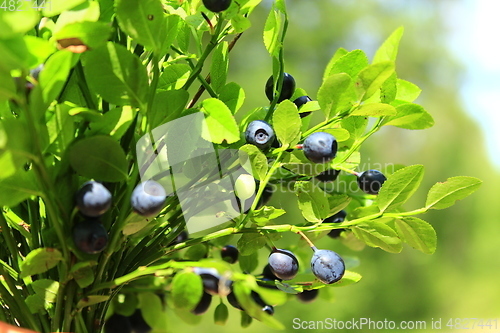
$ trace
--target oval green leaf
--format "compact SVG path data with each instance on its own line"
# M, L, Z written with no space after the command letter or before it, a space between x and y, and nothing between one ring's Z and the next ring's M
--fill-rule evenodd
M21 264L20 267L21 272L19 277L22 278L33 275L43 273L56 266L63 258L61 253L59 250L52 248L37 248L29 253Z
M462 176L448 178L444 183L436 183L430 190L427 197L426 204L426 209L443 209L451 206L458 200L460 200L468 196L477 190L481 186L482 181L474 177Z
M418 188L423 178L424 170L424 165L413 165L398 170L394 174L390 175L383 185L377 198L378 205L381 212L387 210L396 208L405 203L414 193Z

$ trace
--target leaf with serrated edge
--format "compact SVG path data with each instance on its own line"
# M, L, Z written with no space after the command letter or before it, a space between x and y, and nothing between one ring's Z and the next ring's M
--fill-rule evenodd
M330 76L325 80L321 86L318 91L318 102L327 119L328 119L334 114L341 99L342 94L346 91L349 86L351 82L351 77L344 73L338 73Z
M373 61L375 63L389 60L390 61L395 61L397 56L400 41L404 32L404 27L400 27L394 31L384 42L379 48L376 52Z
M437 236L433 227L425 221L415 217L407 217L400 220L396 220L395 225L397 232L404 241L414 248L426 254L430 254L435 253L437 241Z
M356 84L361 101L363 101L367 99L377 92L385 81L394 73L394 62L390 61L384 61L369 66L362 70L359 74Z
M397 113L396 108L388 104L382 103L371 103L362 105L354 110L350 115L353 116L369 116L373 117L388 116L394 115Z
M314 222L319 222L328 216L329 212L329 203L327 197L323 191L318 188L310 182L297 182L295 185L295 190L297 194L299 203L299 207L304 217L307 221Z
M443 209L452 206L457 201L465 198L477 190L481 186L482 181L474 177L462 176L448 178L444 183L436 183L429 191L426 202L426 209Z
M279 104L273 114L273 128L278 138L282 145L282 149L287 149L285 148L298 142L299 138L301 123L296 106L289 100L285 100Z
M388 252L395 253L401 252L402 248L401 240L396 232L384 222L388 219L378 219L373 221L362 223L351 228L356 237L364 242L369 246L374 247L378 247Z
M250 163L252 167L252 170L245 170L252 175L257 179L260 180L264 179L266 174L268 170L268 164L266 156L255 146L250 144L242 146L239 150L239 157L241 165L245 165L247 160L250 159Z
M418 188L423 178L424 170L423 165L413 165L398 170L394 174L390 175L383 185L377 198L377 202L381 212L387 210L397 208L408 200Z
M210 98L203 101L203 109L207 116L205 120L206 126L203 126L202 135L203 138L214 143L221 144L224 140L229 144L239 141L240 137L239 129L235 119L228 107L220 100L214 98Z
M61 253L59 250L52 248L38 248L28 253L28 254L22 263L20 268L21 272L20 277L22 278L33 275L43 273L56 266L63 258Z

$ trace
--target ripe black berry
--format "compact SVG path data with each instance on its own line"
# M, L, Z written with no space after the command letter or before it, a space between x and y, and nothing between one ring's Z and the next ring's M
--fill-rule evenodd
M89 219L78 223L73 227L73 239L75 244L77 248L83 252L90 254L94 254L103 251L107 244L108 239L108 235L106 230L98 220Z
M115 314L111 315L106 321L104 325L104 332L107 333L132 333L132 327L128 317L121 315L115 313Z
M378 170L369 170L360 174L357 179L358 185L362 191L366 193L375 195L379 193L380 189L387 178Z
M243 309L237 300L235 295L233 291L232 291L227 295L227 299L230 304L231 305L235 308L243 311Z
M344 210L342 210L332 216L329 217L324 220L323 223L339 223L343 222L347 214ZM328 234L329 237L334 238L338 238L342 232L346 230L346 229L341 228L343 229L332 229Z
M294 93L296 84L294 79L289 73L284 73L283 82L281 91L280 95L278 99L278 103L286 99L290 99ZM266 81L265 92L268 99L272 102L274 98L275 92L273 79L273 75Z
M212 268L194 267L193 269L194 273L198 274L202 279L204 291L212 295L218 295L219 291L219 286L220 276L216 269Z
M294 254L290 251L282 249L275 249L270 255L268 259L269 266L273 274L277 277L283 280L289 280L293 279L296 275L298 271L299 265L297 259Z
M231 0L203 0L203 5L209 10L213 12L220 12L225 10L228 9L231 3Z
M308 96L301 96L299 97L292 102L297 106L298 110L301 106L313 100ZM303 118L307 116L313 112L308 111L310 112L307 112L299 113L299 115L302 119Z
M196 315L200 315L206 312L210 306L212 299L212 295L208 294L209 293L204 292L199 302L193 310L191 310L192 313Z
M166 192L164 188L157 182L153 180L148 180L139 184L138 184L132 193L131 198L131 203L132 207L137 214L147 217L152 217L157 215L162 209L165 203L166 197Z
M269 264L267 264L264 268L262 273L263 277L263 280L272 280L270 281L278 280L280 281L283 280L274 275L273 270L272 272L271 268Z
M235 246L229 245L225 245L221 250L221 256L223 260L231 264L233 264L237 262L238 261L239 251Z
M262 120L256 120L249 123L245 132L245 138L247 143L252 144L258 147L259 149L264 150L271 146L275 139L275 134L273 129L270 124Z
M317 297L319 293L319 290L317 289L314 289L310 290L305 290L297 295L298 300L299 300L304 303L309 303L315 300Z
M112 200L112 196L108 189L98 182L94 181L90 181L83 184L76 194L76 203L78 208L83 215L90 217L97 217L103 214L110 208Z
M333 159L336 155L338 146L335 137L328 133L324 132L317 132L308 136L305 140L303 146L303 150L305 155L307 159L314 163L324 163L328 162Z
M311 259L311 268L314 275L322 282L326 284L331 284L340 280L343 276L345 272L345 265L343 260L338 254L333 251L329 250L316 250L314 254Z
M340 172L340 170L330 169L328 169L315 176L316 179L322 182L332 182L336 180Z

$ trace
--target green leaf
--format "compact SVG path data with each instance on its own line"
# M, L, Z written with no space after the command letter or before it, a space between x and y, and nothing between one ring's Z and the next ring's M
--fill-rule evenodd
M387 104L391 103L396 99L397 93L397 76L395 71L384 83L381 88L380 95L380 99L382 103L387 103Z
M339 73L345 73L349 75L353 80L358 75L360 71L369 65L367 55L361 50L354 50L347 53L338 59L333 65L328 76Z
M21 272L20 274L20 278L24 278L33 275L43 273L56 266L63 258L61 253L59 250L52 248L37 248L29 253L21 264L20 268Z
M326 132L333 135L338 142L340 142L347 141L350 137L350 132L343 128L326 128L321 130L322 132Z
M171 64L164 68L163 72L160 77L158 85L158 89L169 89L171 88L176 89L180 89L185 84L189 77L191 72L191 68L186 64Z
M136 114L136 110L135 110L128 106L118 107L110 110L102 115L98 121L92 122L91 128L88 132L90 136L101 135L108 135L112 137L116 140L119 140L125 133L131 125Z
M317 97L318 98L318 102L327 119L330 119L334 115L341 100L341 97L346 90L349 86L351 82L350 76L344 73L340 73L329 76L323 83L319 89Z
M163 8L160 0L119 0L115 2L115 12L121 29L134 39L140 44L144 45L148 49L157 53L161 51L163 39L166 37L166 27Z
M378 62L380 63L373 64L367 67L360 72L357 80L356 85L361 102L362 101L366 100L378 91L386 80L394 73L394 62L390 61Z
M267 50L271 56L278 56L280 45L280 33L282 21L282 17L278 11L274 9L272 9L269 14L266 20L264 28L263 36L264 40L264 44Z
M242 256L248 256L254 253L266 245L266 239L263 235L256 233L244 233L238 241L238 248Z
M180 118L182 111L184 111L186 105L189 99L189 93L184 90L170 90L166 91L161 91L156 94L151 110L151 126L154 128L158 126L166 123L175 119Z
M223 326L226 324L229 314L228 308L227 307L224 303L220 303L216 308L214 312L214 324Z
M407 102L412 102L416 99L417 99L421 92L421 89L416 85L408 81L400 79L397 79L397 90L396 99L399 100Z
M351 229L356 237L367 244L369 246L374 247L378 247L388 252L395 253L401 252L402 248L401 240L396 232L384 222L385 219L377 219L377 220L366 222L352 227Z
M246 144L239 149L239 157L241 165L246 165L248 159L250 159L250 163L252 167L252 170L245 170L253 175L256 179L260 180L264 179L267 173L268 169L268 164L266 156L254 145Z
M423 129L431 127L434 125L434 121L432 117L422 106L415 104L409 103L396 106L397 114L388 118L387 119L384 125L390 125L402 128L415 130L418 129Z
M237 83L231 82L222 87L219 93L219 99L224 102L234 115L239 109L240 109L244 102L245 98L245 92Z
M42 15L47 17L51 17L59 14L69 9L71 9L85 2L87 0L51 0L49 1L45 1L46 6L43 6L42 11Z
M215 92L219 93L221 89L225 86L226 82L229 62L228 53L228 42L222 42L217 46L213 52L211 65L210 69L210 73L211 85Z
M346 270L341 280L331 285L334 287L342 287L350 285L358 282L361 280L362 276L358 273L352 271Z
M243 15L238 14L231 18L231 22L232 28L233 28L235 33L241 33L251 27L251 22L248 18Z
M150 327L155 328L161 328L161 324L163 323L162 317L164 317L163 307L161 298L157 294L150 292L145 292L138 294L139 302L142 315L144 320Z
M40 195L37 180L33 172L34 171L25 171L21 169L9 178L0 179L0 206L4 206L13 207L32 196Z
M112 301L113 309L113 313L116 313L128 317L132 316L136 310L139 304L139 298L136 293L123 293L125 294L120 294L113 298L113 303Z
M94 281L94 273L92 267L97 265L97 261L85 261L83 262L79 262L72 266L70 273L73 277L73 278L77 283L80 288L85 288L91 285Z
M91 295L83 298L78 302L76 307L79 309L90 306L107 301L111 296L95 295Z
M210 98L203 101L202 105L202 109L207 116L205 120L206 126L203 127L202 136L205 140L220 144L225 141L229 144L239 141L240 137L240 132L235 119L228 107L220 100L214 98Z
M415 217L408 217L395 221L395 225L396 229L402 240L414 248L426 254L431 254L435 252L437 243L437 236L433 227L425 221Z
M36 293L28 296L25 300L26 304L30 310L31 313L36 313L45 309L48 310L52 305L55 301L59 288L59 282L47 279L41 279L33 282L29 285L33 290Z
M285 210L276 208L271 206L265 206L260 209L256 211L254 211L252 215L252 219L257 225L262 226L268 224L270 220L278 218L278 217L283 215L287 212Z
M125 47L109 42L105 46L86 52L84 64L85 75L90 86L107 101L113 104L120 105L127 105L140 106L145 104L149 86L148 78L146 69L139 58L131 53Z
M328 215L329 216L330 216L338 212L346 207L351 202L352 198L349 196L345 194L334 194L330 196L329 195L328 200L330 211Z
M388 176L387 180L384 183L377 197L377 202L381 212L392 209L394 209L405 203L415 192L418 188L423 178L424 170L424 165L413 165L398 170L393 174Z
M341 124L342 128L346 129L350 134L350 138L352 139L356 139L361 137L364 133L366 129L366 127L368 123L368 118L361 116L353 116L342 119Z
M72 67L77 56L67 50L63 50L55 53L48 59L43 69L40 73L39 82L42 89L43 99L45 103L49 104L58 97L66 82Z
M200 276L192 272L185 271L176 274L173 279L171 287L172 289L172 297L173 303L175 307L183 309L192 310L198 303L201 298L203 291L203 284L202 280Z
M127 179L128 163L124 151L118 142L109 136L98 135L80 140L73 144L69 149L69 158L70 164L76 172L82 176L89 178L97 179L101 181L116 182Z
M301 124L300 118L298 114L296 106L289 100L285 100L280 103L276 109L273 114L273 128L278 138L282 145L283 150L297 143L299 139Z
M197 244L189 247L184 256L185 258L189 260L196 261L201 259L207 256L208 252L207 246L204 244Z
M373 117L388 116L394 115L397 113L396 108L388 104L382 103L367 103L369 104L364 104L354 110L350 115L355 116L369 116Z
M108 39L111 33L111 27L109 24L101 22L93 22L86 21L82 22L77 22L65 25L65 26L54 34L53 38L59 41L59 40L73 38L77 38L87 46L92 49L100 47L104 45Z
M14 37L16 35L24 34L35 27L39 20L39 15L35 9L31 5L30 1L17 1L12 3L8 2L7 9L13 3L15 3L15 10L8 10L4 7L0 9L0 39L6 39ZM5 1L2 6L6 6Z
M377 63L385 61L395 61L397 56L400 41L404 32L404 27L400 27L394 31L384 42L379 48L376 52L372 63Z
M258 266L259 258L258 252L254 252L251 254L246 256L240 255L238 259L238 261L241 271L249 273L253 272L257 267Z
M298 199L299 209L301 210L302 214L307 221L314 222L320 222L328 216L330 210L328 200L326 194L311 182L295 182L295 189Z
M7 101L10 99L14 99L16 96L16 89L15 82L12 78L9 70L7 69L0 68L0 101Z
M473 177L459 176L449 178L443 183L436 183L430 190L427 196L426 205L425 209L443 209L452 206L457 201L465 198L477 190L483 181Z
M339 48L334 54L327 65L323 74L323 82L327 78L332 75L332 69L335 64L340 58L350 52L343 48Z
M51 150L60 156L62 152L64 152L69 144L73 141L74 137L75 128L74 123L74 118L69 115L69 111L72 107L67 104L58 104L55 108L55 112L53 113L51 118L46 117L47 129L49 134L49 138L50 142L53 146Z

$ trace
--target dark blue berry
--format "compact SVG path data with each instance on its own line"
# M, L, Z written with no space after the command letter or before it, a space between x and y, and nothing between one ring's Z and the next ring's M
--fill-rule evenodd
M313 100L308 96L301 96L299 97L292 102L297 106L297 107L300 111L300 107L309 102ZM302 119L312 113L310 111L308 112L299 113L299 115Z
M309 303L315 300L317 297L319 293L319 290L317 289L314 289L310 290L305 290L297 295L297 297L301 302L305 303Z
M268 148L272 145L275 140L275 134L273 129L270 124L262 120L255 120L249 123L245 132L245 138L247 143L252 144L258 147L259 149L264 150Z
M347 214L344 210L342 210L337 213L327 218L322 222L324 223L340 223L344 221ZM334 238L338 238L342 232L346 230L347 229L341 228L343 229L332 229L328 234L329 237Z
M106 321L104 325L104 332L107 333L132 333L132 327L128 317L122 315L116 314L112 314Z
M209 10L213 12L220 12L225 10L228 9L231 3L231 0L203 0L203 5Z
M219 295L219 286L220 276L217 270L213 268L195 267L193 269L194 273L198 274L202 279L204 291L212 295Z
M316 250L313 255L311 259L311 268L314 275L322 282L326 284L331 284L340 280L343 276L345 272L345 265L343 260L338 254L333 251L329 250Z
M294 93L296 84L294 79L289 73L284 73L283 82L281 91L280 95L278 99L278 103L286 99L290 99ZM265 93L268 99L272 102L274 98L275 94L274 84L273 80L273 76L271 76L266 83L265 89Z
M330 161L336 156L337 150L338 145L335 137L328 133L322 132L317 132L308 136L305 140L303 146L303 150L305 155L307 159L314 163L325 163Z
M358 185L362 191L368 194L372 194L374 195L378 194L383 184L386 180L386 178L380 171L376 170L369 170L360 174L357 179Z
M102 184L98 182L94 181L90 181L83 184L76 194L76 203L78 208L83 215L90 217L97 217L102 215L110 208L112 200L112 196L108 189Z
M209 293L204 292L199 302L193 310L191 310L192 313L196 315L200 315L206 312L210 306L212 299L212 295L208 294Z
M75 244L77 248L83 252L90 254L95 254L100 252L104 250L107 244L108 239L108 235L106 230L98 220L90 219L77 223L73 228L73 239Z
M239 255L239 251L235 246L229 245L225 245L221 250L221 256L223 260L231 264L237 263Z
M133 191L131 197L131 203L132 207L137 214L147 217L152 217L157 215L162 210L166 200L166 192L162 185L155 181L151 180L148 180L137 185Z
M328 169L315 176L316 179L322 182L332 182L336 180L340 172L340 170L330 169Z
M268 261L270 268L273 274L277 277L283 280L289 280L293 279L296 275L298 271L299 266L298 261L294 254L290 251L282 249L276 249L269 255Z

